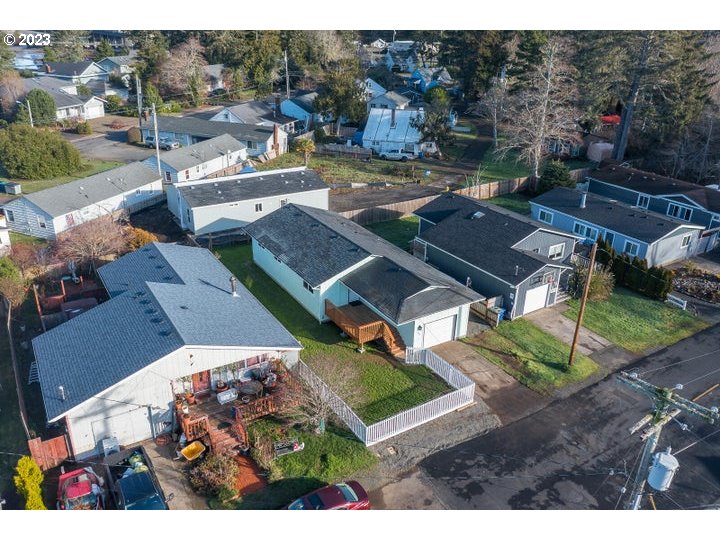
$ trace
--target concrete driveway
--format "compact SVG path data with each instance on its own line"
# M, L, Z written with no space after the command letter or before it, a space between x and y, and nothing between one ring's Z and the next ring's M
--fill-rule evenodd
M561 314L570 307L565 304L559 304L552 307L538 310L523 317L565 343L570 344L572 343L576 322ZM579 336L578 351L588 356L598 351L601 351L613 345L613 343L586 328L581 327Z
M153 440L145 441L143 446L151 459L156 476L166 497L174 496L168 503L170 510L188 510L209 509L206 499L195 493L190 485L186 472L187 464L174 459L174 443L164 446L157 446Z

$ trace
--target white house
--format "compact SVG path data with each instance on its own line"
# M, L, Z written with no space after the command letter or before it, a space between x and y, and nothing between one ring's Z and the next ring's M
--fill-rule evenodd
M37 89L47 92L54 100L56 107L56 120L61 121L70 119L85 120L104 116L104 101L96 96L78 96L76 84L64 79L48 76L44 77L23 78L22 80L26 94L32 90Z
M362 312L363 323L376 322L387 325L388 333L382 338L391 353L398 354L406 347L425 348L465 336L467 332L469 305L484 297L357 224L333 212L294 204L288 204L244 228L252 239L253 260L259 266L321 323L330 320L339 323L344 319L335 315L340 311L353 320L353 313Z
M171 186L167 190L168 208L177 218L182 228L199 235L241 228L289 203L295 203L327 210L329 202L329 188L315 172L304 167L297 167L288 169L250 173L185 183Z
M367 106L368 114L373 109L377 108L382 109L393 109L402 110L407 108L411 104L411 99L394 91L389 91L373 98L368 101Z
M172 430L175 395L187 391L209 394L219 380L242 378L252 369L262 368L272 359L279 359L290 365L296 361L301 345L246 288L232 279L232 275L209 250L171 244L151 243L99 269L99 275L111 299L32 340L47 421L63 423L75 457L82 459L102 452L102 440L116 436L120 445L130 445Z
M301 123L301 121L285 115L280 112L279 104L274 107L271 104L261 101L254 100L231 106L225 107L209 119L210 121L223 122L272 127L278 125L281 129L287 133L293 133L302 129L295 125Z
M45 73L52 76L68 80L75 84L89 84L95 82L106 82L110 79L107 71L97 63L92 61L84 61L82 62L67 63L57 62L46 62L44 68Z
M120 211L134 212L163 200L164 196L161 179L157 171L138 162L123 166L71 182L19 197L4 204L3 208L10 230L40 238L55 239L58 234L84 222Z
M220 173L244 162L247 158L247 151L245 146L230 135L225 134L202 142L161 153L160 162L164 183L169 184L196 180ZM152 155L143 162L150 168L157 169L157 155Z
M205 79L207 93L225 89L225 82L223 76L224 64L215 64L211 65L207 65L203 67L203 71Z
M0 255L7 255L11 250L11 242L9 234L10 230L7 226L6 218L4 214L0 212Z
M372 108L370 112L363 135L362 146L371 149L377 153L381 153L398 149L409 153L418 154L424 149L421 143L421 133L412 123L422 117L422 110Z
M387 91L385 88L371 78L367 77L362 81L357 81L363 91L363 96L365 101L369 101L376 97L380 96L386 93Z

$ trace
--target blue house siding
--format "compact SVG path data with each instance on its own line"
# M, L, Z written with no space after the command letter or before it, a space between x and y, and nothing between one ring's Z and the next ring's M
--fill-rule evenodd
M539 230L520 242L516 246L517 248L529 251L535 251L539 254L546 257L550 257L550 248L563 243L563 255L558 261L564 260L573 253L576 240L566 236L543 230Z
M304 129L307 130L309 129L313 114L309 113L292 101L288 99L283 101L280 106L282 114L301 121L304 123Z

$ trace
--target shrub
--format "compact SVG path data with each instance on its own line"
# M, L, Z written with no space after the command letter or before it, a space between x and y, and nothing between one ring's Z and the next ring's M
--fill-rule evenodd
M540 194L551 190L557 187L564 187L575 188L576 182L570 175L569 169L560 160L550 160L544 167L541 173L541 176L538 182L536 191Z
M92 131L92 126L87 122L82 122L78 123L75 129L77 134L87 135L92 134L93 130Z
M159 107L157 112L174 113L181 112L182 108L180 104L176 101L170 101Z
M79 96L86 97L90 97L94 94L92 94L92 90L85 84L79 84L75 87L77 88L77 93Z
M612 293L615 283L614 276L609 270L600 268L593 271L588 292L588 300L595 301L600 301L607 300ZM569 287L574 296L578 297L582 296L588 272L588 268L576 268L575 272L569 282Z
M15 469L16 474L13 479L18 494L25 498L25 510L46 510L43 500L41 487L44 477L40 468L34 460L28 456L23 456L18 462Z
M0 132L0 160L10 177L34 180L72 174L80 170L82 166L80 155L76 148L71 144L63 139L60 134L47 130L30 128L29 126L16 124Z
M142 139L141 130L137 127L132 127L127 130L127 142L132 144L133 143L140 143Z
M158 241L158 237L154 234L141 228L131 226L127 228L128 238L128 242L127 246L129 251L134 251L148 243Z
M214 496L222 492L226 494L230 491L234 491L234 486L239 470L238 464L232 457L225 455L210 455L199 464L192 469L189 476L191 484L195 490L202 494Z
M106 111L110 113L114 113L123 107L123 102L121 97L117 95L109 95L105 97L106 102L105 107Z

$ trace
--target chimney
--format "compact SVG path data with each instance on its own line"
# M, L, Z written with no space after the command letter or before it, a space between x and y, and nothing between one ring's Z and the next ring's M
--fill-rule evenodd
M273 131L273 149L277 158L280 154L279 149L280 151L279 144L279 126L276 124L274 124Z
M519 271L519 267L517 264L515 267L514 275L517 276L518 276Z
M58 388L60 396L61 401L65 401L66 400L66 396L64 387L62 386L58 386Z
M580 201L580 206L578 206L582 209L586 208L586 201L587 193L582 191Z
M392 108L391 111L391 128L395 127L396 125L396 113L395 108Z
M237 280L234 275L230 277L230 282L232 295L233 297L237 297L238 296L237 291Z

